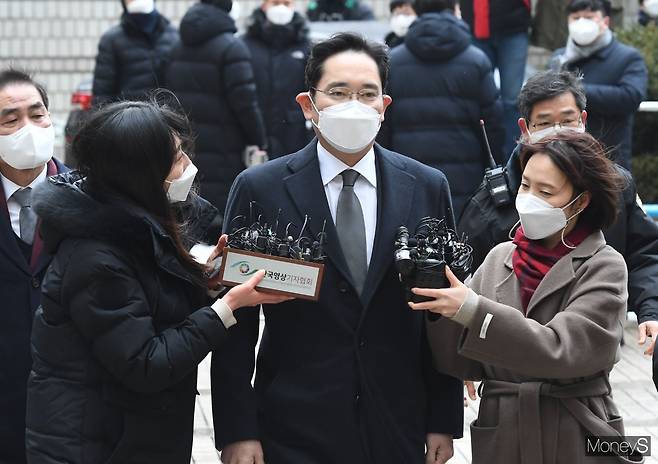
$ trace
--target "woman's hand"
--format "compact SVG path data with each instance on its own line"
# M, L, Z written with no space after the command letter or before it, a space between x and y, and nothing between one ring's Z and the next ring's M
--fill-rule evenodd
M211 277L208 279L207 286L210 289L216 289L221 285L219 272L214 272L214 261L222 256L224 248L225 248L228 242L228 235L222 234L218 240L217 244L212 252L208 258L206 262L206 271Z
M249 280L232 288L222 299L228 305L231 310L235 310L241 307L249 306L253 306L261 304L276 304L294 299L292 297L279 295L258 290L255 287L261 282L265 275L265 270L260 270L253 275Z
M468 292L468 287L461 282L453 273L448 266L445 266L446 276L450 284L450 288L438 289L429 289L413 288L412 291L416 295L434 298L430 301L417 303L409 302L409 306L414 310L427 310L449 318L453 317L457 312L465 300Z

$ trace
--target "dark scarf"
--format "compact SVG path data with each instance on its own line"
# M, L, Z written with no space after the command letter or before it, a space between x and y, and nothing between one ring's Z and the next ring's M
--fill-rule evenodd
M524 314L526 313L531 298L541 281L557 261L573 250L560 242L554 248L549 249L542 246L539 241L526 238L521 226L516 231L513 242L516 246L512 258L513 270L520 283L521 297ZM572 246L579 246L592 232L591 228L579 222L574 229L563 240Z

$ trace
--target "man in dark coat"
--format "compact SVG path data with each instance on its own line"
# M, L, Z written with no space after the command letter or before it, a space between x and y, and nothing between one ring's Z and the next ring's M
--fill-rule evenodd
M654 340L644 352L651 355L658 337L658 225L646 215L638 204L636 186L629 172L619 166L620 172L627 182L618 202L619 214L616 222L604 231L606 242L624 256L629 270L628 284L629 294L628 308L637 314L639 325L639 342L644 344L648 335ZM582 83L576 75L570 72L558 72L549 71L532 76L526 83L519 96L519 104L522 116L518 122L525 139L532 141L545 134L559 130L558 122L564 128L583 130L586 122L589 126L589 114L585 109L587 100ZM468 203L459 221L459 231L467 234L474 249L474 267L479 266L488 252L499 243L509 240L510 231L519 219L513 203L503 206L495 206L486 188L482 185ZM518 147L512 155L507 165L510 188L514 199L521 182Z
M196 133L196 163L199 169L200 194L223 213L231 184L237 175L244 169L243 154L248 146L256 146L263 150L267 146L264 122L258 104L250 53L243 41L234 35L237 30L234 21L229 15L232 5L231 0L203 0L190 8L181 21L180 30L180 41L174 46L166 74L166 86L176 94L189 117ZM217 233L221 227L221 217L215 226Z
M36 229L36 218L31 211L31 190L47 177L68 170L53 157L54 135L48 109L48 98L44 88L24 73L14 70L0 71L0 242L0 300L2 308L0 312L0 419L0 463L14 464L25 463L25 429L26 385L31 366L30 339L33 315L40 302L40 287L46 269L52 257L43 250L43 243ZM13 137L17 134L22 134L23 143Z
M307 22L299 13L295 12L293 0L265 0L262 5L254 10L250 19L246 34L243 38L251 53L258 94L259 105L266 125L268 145L268 155L270 159L297 151L306 145L312 137L312 132L307 126L302 113L295 101L296 95L304 90L304 69L310 48Z
M453 222L448 183L441 172L373 143L390 96L382 95L388 72L387 50L352 34L340 34L313 47L306 75L308 92L296 97L307 119L312 121L319 137L302 150L245 171L234 182L227 207L227 219L249 213L249 202L256 201L267 216L281 209L280 223L303 225L305 214L310 216L307 228L314 237L324 229L327 234L324 276L318 302L294 300L275 307L264 306L266 325L259 352L254 391L251 384L259 322L259 308L245 308L235 312L239 323L230 331L225 352L213 353L211 376L216 448L223 449L223 463L313 464L328 463L362 464L445 463L452 455L452 439L462 436L463 388L458 380L440 375L430 367L423 315L410 311L393 260L396 230L403 224L413 227L425 216L445 217L450 226Z
M354 21L375 20L374 14L371 8L367 5L362 3L358 0L311 0L308 5L307 14L309 21Z
M386 45L391 49L404 43L404 39L410 26L416 18L417 14L413 8L411 0L393 0L389 3L389 7L391 15L390 21L391 31L386 35L385 40Z
M637 50L616 40L609 28L609 3L605 0L572 0L567 7L569 30L569 36L566 47L556 51L550 65L551 69L573 70L582 73L588 102L588 131L612 151L614 160L630 172L632 152L632 129L635 112L646 95L648 76L647 68L641 55Z
M99 44L94 73L92 94L94 103L99 104L114 100L123 99L129 100L144 99L149 92L162 86L164 66L171 48L177 39L177 33L166 18L159 13L152 4L151 8L135 10L133 4L134 0L121 0L124 11L119 25L113 27L102 36Z
M420 17L412 24L403 44L391 51L391 72L388 92L395 102L388 111L379 139L383 146L406 155L444 172L449 182L456 217L460 214L463 205L480 183L488 164L488 155L479 122L481 118L486 122L494 157L502 161L502 147L504 139L504 129L502 123L502 103L494 81L490 62L483 52L471 44L471 37L466 24L454 15L455 0L419 0L413 5Z

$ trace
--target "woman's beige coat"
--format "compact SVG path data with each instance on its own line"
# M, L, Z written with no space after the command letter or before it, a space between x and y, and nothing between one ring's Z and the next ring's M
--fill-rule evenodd
M472 316L467 328L445 317L428 324L428 334L437 370L459 378L484 381L478 419L471 424L473 464L567 464L629 462L617 458L585 457L585 435L623 434L623 424L610 395L608 375L618 357L627 303L626 266L623 257L606 244L602 233L595 232L570 253L558 261L542 280L528 305L527 317L522 313L519 284L512 267L512 254L516 246L510 242L500 244L491 251L469 284L478 297L472 300Z

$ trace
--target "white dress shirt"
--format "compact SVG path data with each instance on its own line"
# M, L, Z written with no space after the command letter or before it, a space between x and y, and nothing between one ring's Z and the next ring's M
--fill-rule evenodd
M374 149L371 149L353 168L347 165L332 155L318 142L317 149L321 176L327 200L334 224L336 223L336 218L338 199L344 183L340 174L345 170L352 169L360 174L354 186L354 191L361 205L364 218L365 228L367 259L368 266L371 259L377 223L377 180Z
M5 196L10 217L11 226L15 234L20 238L20 228L19 217L21 206L12 196L15 192L23 188L10 180L0 173L0 177ZM47 178L47 166L44 167L40 174L35 178L33 182L28 185L32 189Z

